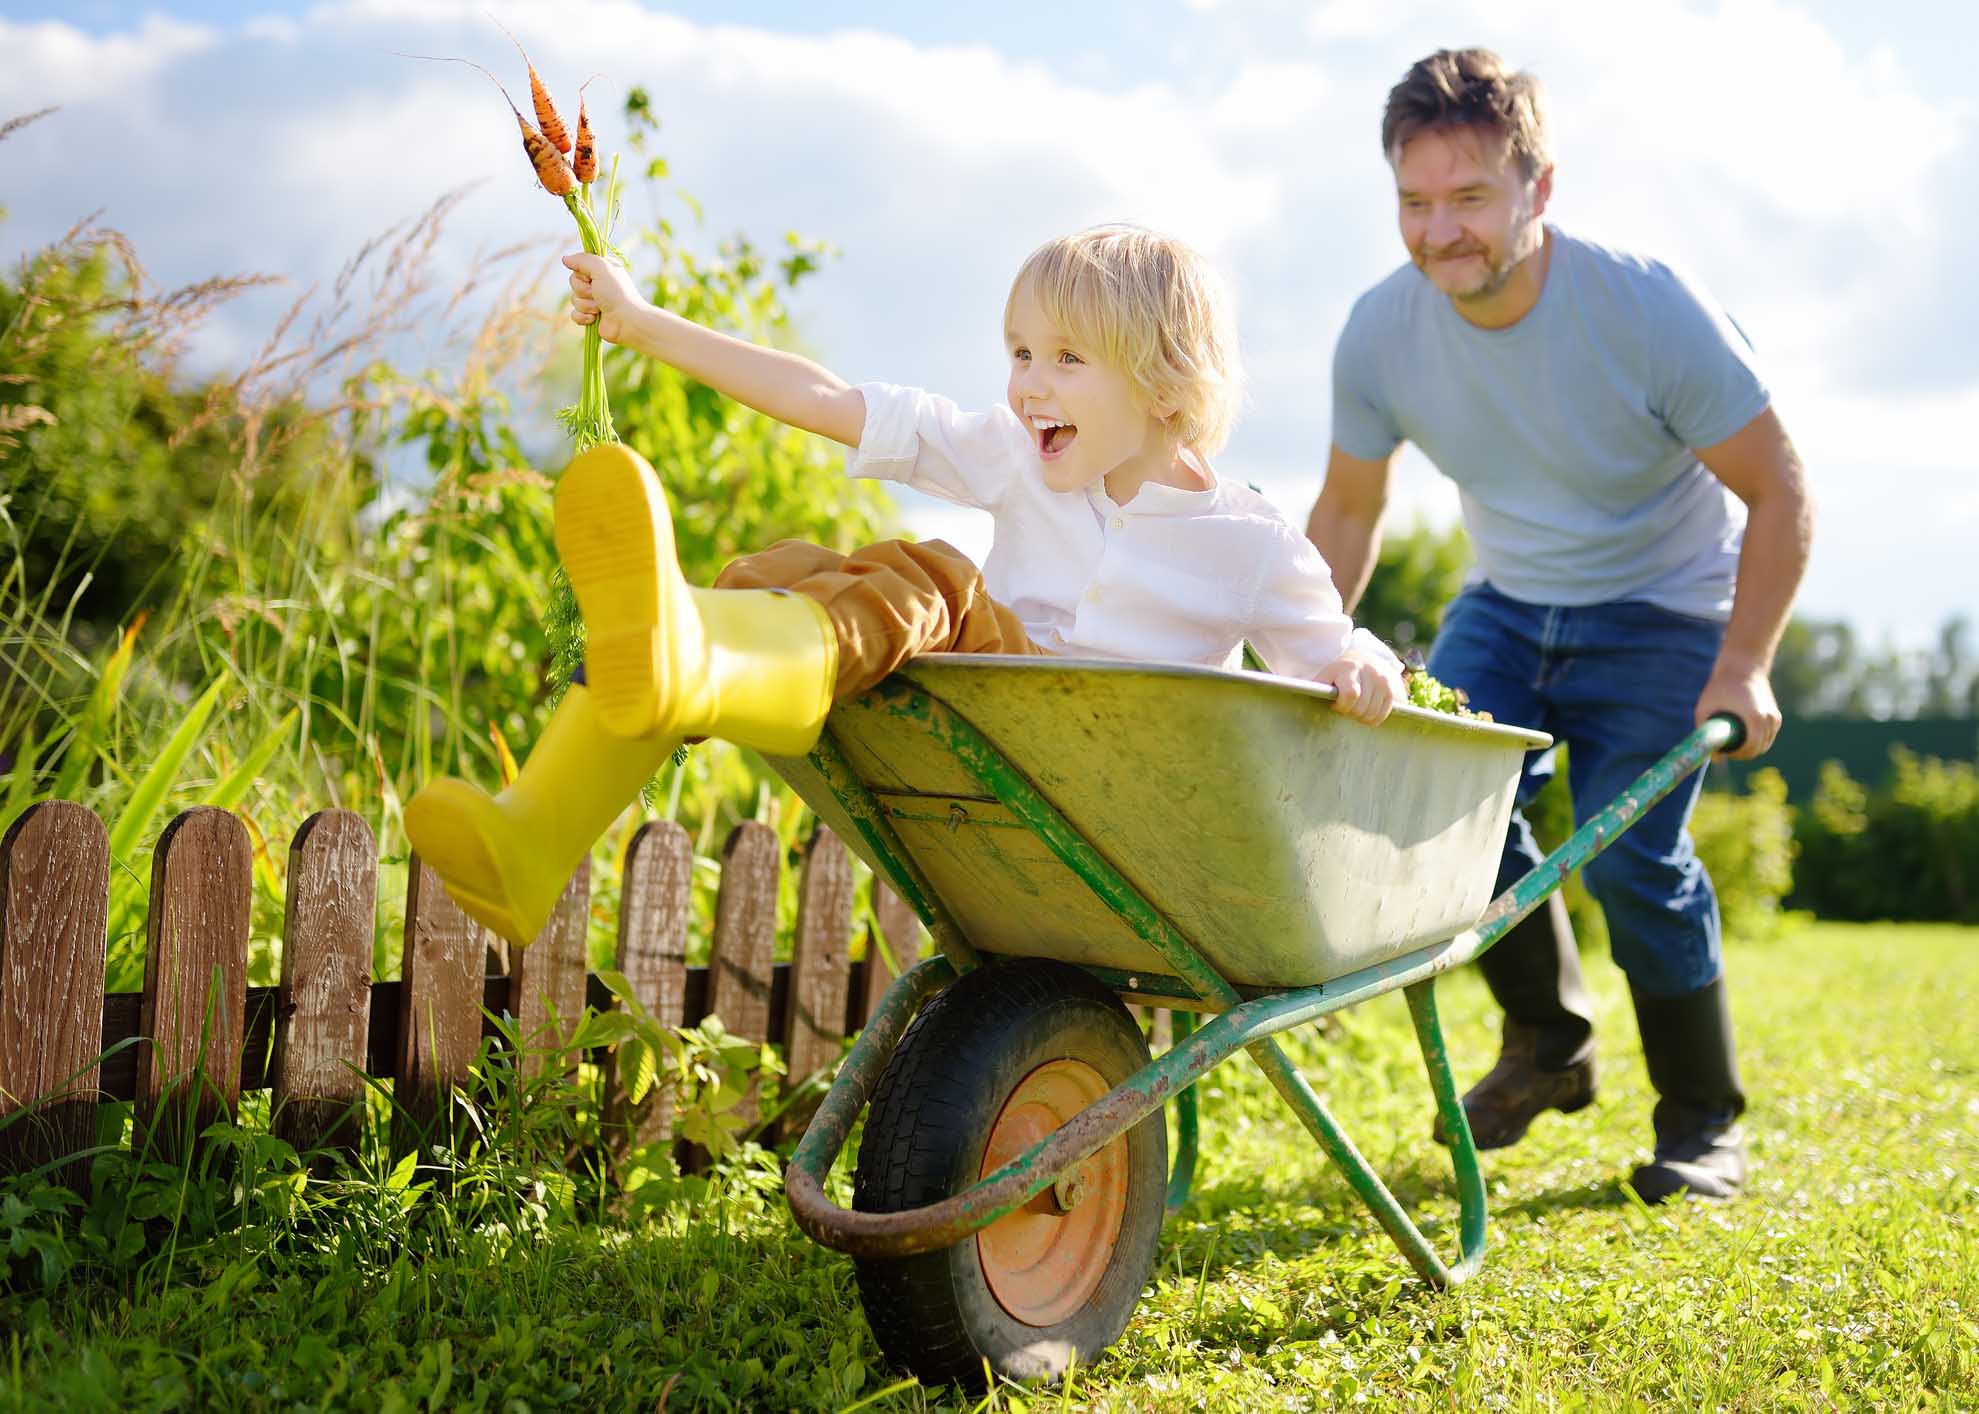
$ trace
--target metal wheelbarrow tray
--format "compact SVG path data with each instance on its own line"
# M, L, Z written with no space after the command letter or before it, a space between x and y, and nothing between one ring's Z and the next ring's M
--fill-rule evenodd
M1450 1286L1476 1270L1484 1251L1484 1186L1435 1013L1433 977L1477 956L1740 729L1729 717L1702 726L1503 896L1490 897L1524 753L1551 744L1545 734L1403 707L1372 729L1334 713L1331 690L1300 681L1191 666L956 654L920 658L860 699L839 704L811 755L772 763L823 820L918 911L942 954L905 970L874 1011L795 1153L785 1181L792 1212L809 1236L855 1256L869 1319L889 1359L931 1381L1053 1375L1102 1351L1124 1327L1154 1259L1152 1223L1185 1203L1196 1153L1195 1079L1244 1047L1428 1283ZM1443 1262L1270 1037L1293 1026L1397 988L1406 993L1455 1166L1461 1206L1459 1261ZM873 1101L851 1212L829 1201L822 1182L868 1102ZM1175 1046L1152 1060L1118 997L1177 1008ZM1178 1150L1169 1176L1160 1106L1176 1103ZM1220 1013L1192 1030L1186 1012Z

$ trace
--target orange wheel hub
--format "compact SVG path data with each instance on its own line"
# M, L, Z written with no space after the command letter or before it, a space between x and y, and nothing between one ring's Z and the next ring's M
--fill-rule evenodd
M1122 1135L1069 1171L1051 1188L977 1234L980 1267L993 1297L1013 1318L1033 1326L1046 1327L1068 1318L1088 1300L1109 1267L1124 1219L1128 1181L1127 1137ZM1025 1076L1009 1096L992 1127L979 1172L984 1178L1052 1133L1111 1088L1095 1068L1081 1061L1060 1058L1043 1064Z

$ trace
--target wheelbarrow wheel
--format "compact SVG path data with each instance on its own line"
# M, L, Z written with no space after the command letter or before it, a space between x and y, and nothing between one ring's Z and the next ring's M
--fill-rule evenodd
M1166 1183L1166 1133L1159 1109L1020 1209L948 1249L906 1258L859 1260L856 1279L871 1329L888 1360L929 1384L982 1385L985 1360L994 1374L1020 1380L1053 1379L1096 1358L1125 1329L1155 1262ZM1150 1061L1146 1041L1126 1008L1112 992L1078 967L1027 958L976 968L930 1002L909 1029L876 1087L855 1171L854 1207L865 1212L893 1212L933 1203L969 1187L1036 1143Z

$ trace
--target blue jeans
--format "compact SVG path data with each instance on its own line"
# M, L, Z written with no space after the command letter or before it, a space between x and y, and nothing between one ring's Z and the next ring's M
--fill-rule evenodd
M1714 665L1724 626L1634 600L1568 608L1523 603L1481 582L1466 589L1448 607L1427 666L1436 678L1467 693L1470 707L1505 723L1546 731L1568 747L1569 782L1577 825L1611 802L1642 772L1693 730L1695 705ZM1721 925L1715 893L1686 827L1704 778L1701 770L1638 820L1584 869L1585 882L1605 913L1614 959L1638 991L1660 998L1686 994L1712 984L1722 971ZM1503 891L1542 858L1522 811L1514 811L1497 885ZM1524 807L1554 773L1553 752L1529 756L1516 799Z

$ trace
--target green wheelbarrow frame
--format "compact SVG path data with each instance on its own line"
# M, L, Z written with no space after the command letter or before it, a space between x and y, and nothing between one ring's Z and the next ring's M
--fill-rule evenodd
M1713 754L1738 745L1744 729L1733 716L1715 717L1688 736L1488 907L1472 927L1446 940L1307 987L1267 988L1235 986L1087 840L1004 754L965 717L911 682L895 677L873 691L891 716L913 720L1168 964L1167 977L1085 965L1103 984L1151 1002L1164 997L1218 1011L1198 1027L1177 1009L1174 1045L1047 1137L961 1193L916 1209L877 1214L840 1208L826 1195L823 1183L920 1005L982 961L896 833L886 812L850 765L829 727L807 760L851 820L867 855L928 927L941 954L906 969L884 993L807 1128L786 1172L786 1199L801 1230L822 1244L858 1258L902 1257L949 1247L1016 1210L1166 1102L1177 1106L1177 1146L1165 1200L1171 1215L1187 1201L1199 1139L1193 1083L1240 1048L1246 1050L1424 1280L1435 1287L1454 1286L1478 1271L1486 1248L1486 1198L1477 1153L1455 1083L1433 993L1437 975L1475 960ZM1404 991L1451 1152L1460 1200L1459 1258L1447 1264L1413 1222L1274 1039L1278 1033L1397 989Z

